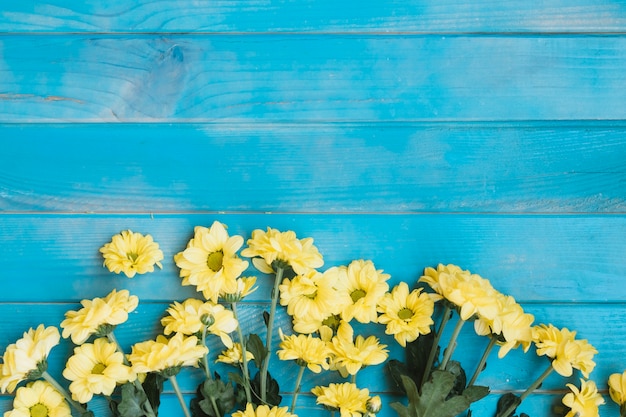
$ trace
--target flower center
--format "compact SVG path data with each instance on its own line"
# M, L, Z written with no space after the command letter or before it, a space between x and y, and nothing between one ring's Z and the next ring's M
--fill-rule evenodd
M331 328L333 332L337 330L341 322L341 319L339 315L332 315L322 321L322 324L327 326Z
M216 272L220 270L222 268L223 264L223 258L224 256L223 251L217 251L209 254L207 260L207 265L212 271Z
M44 404L38 403L29 408L30 416L33 417L47 417L48 415L48 409Z
M91 372L93 374L97 374L102 375L106 367L105 365L101 363L97 363L93 368Z
M414 314L412 310L408 308L405 307L398 312L398 317L403 320L408 320L412 318Z
M361 289L356 289L358 290L354 290L350 295L351 297L353 302L357 302L360 299L366 296L366 292Z
M139 255L137 253L133 252L128 252L127 255L128 259L132 261L133 263L136 262Z

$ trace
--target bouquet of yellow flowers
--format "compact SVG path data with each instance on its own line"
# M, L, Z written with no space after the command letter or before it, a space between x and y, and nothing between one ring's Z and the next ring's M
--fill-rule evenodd
M389 274L375 267L373 261L360 259L321 271L324 261L312 238L299 239L293 231L254 230L244 246L244 237L229 235L224 224L215 221L210 227L197 226L186 247L173 257L183 285L195 287L198 297L173 301L160 320L162 330L154 339L137 342L126 353L113 332L137 308L139 300L126 289L114 289L104 297L81 301L81 309L67 311L59 329L40 325L6 348L0 367L0 392L16 393L12 410L5 413L5 417L70 417L73 409L82 417L94 416L88 405L95 395L106 396L113 417L157 417L164 382L168 380L177 396L186 417L261 417L295 417L304 373L332 372L334 382L319 385L310 390L320 406L343 417L370 417L382 411L382 400L356 381L358 373L366 367L386 364L386 372L406 399L389 405L400 417L455 417L488 394L490 388L475 384L493 349L497 346L499 359L515 348L528 351L533 344L537 354L550 359L546 369L522 395L504 394L498 404L495 417L512 417L520 404L553 371L567 377L578 369L586 379L594 368L595 348L584 339L577 339L574 331L543 324L533 326L534 316L524 311L512 296L500 293L485 279L455 265L428 266L414 287L402 281L390 289ZM115 236L99 250L109 271L130 277L160 268L163 254L152 237L127 230ZM244 276L251 262L258 271L273 278L269 310L262 313L264 332L245 334L239 312L239 303L256 290L257 276ZM567 417L596 417L602 400L593 381L581 378L581 388L568 384L571 391L563 399ZM476 334L488 338L485 351L470 378L459 362L453 359L462 327L471 322ZM270 373L272 360L294 361L297 367L290 405L283 406L279 383ZM76 345L61 374L69 384L62 384L47 371L47 358L52 348L60 343L61 336ZM191 402L185 402L176 377L185 367L201 368L203 377ZM366 329L368 325L380 326L404 350L405 358L389 358L389 349L377 336L360 334L354 329ZM626 373L610 377L611 397L625 409ZM276 327L277 310L283 307L292 322L289 331ZM211 371L211 361L231 365L233 370L224 375ZM224 350L210 360L209 337L219 341ZM440 346L446 333L451 333L446 348Z

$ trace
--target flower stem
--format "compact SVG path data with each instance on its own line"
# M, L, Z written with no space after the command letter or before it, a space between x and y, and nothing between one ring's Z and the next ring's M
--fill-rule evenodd
M294 392L291 405L290 411L293 415L296 405L296 401L301 388L301 383L304 372L306 368L305 366L300 366L300 368L297 376L296 381Z
M497 341L497 336L491 334L490 340L486 348L474 373L467 386L470 386L474 384L477 378L482 371L487 360L487 359L491 352Z
M279 295L279 286L283 276L284 270L283 266L277 266L274 284L271 296L271 303L269 319L267 325L266 350L266 355L263 361L260 377L260 386L262 403L266 403L266 398L267 376L272 349L271 348L274 319Z
M553 370L551 362L547 369L529 386L527 390L523 392L519 398L519 402L511 404L504 412L500 413L495 417L508 417L512 414L525 398L541 385L544 380L550 375Z
M176 378L177 377L172 375L169 379L181 406L185 415L185 417L191 417L190 411L189 410L186 404L181 391L177 382Z
M247 404L252 402L250 387L250 380L248 367L246 342L241 328L237 310L237 303L235 302L231 304L234 317L237 321L237 331L240 342L242 353L242 361L244 384L244 389L245 389Z
M450 307L446 304L443 314L439 329L436 334L429 354L420 386L420 391L425 382L429 379L430 374L435 358L439 343L446 325L449 320L450 316Z
M42 375L43 379L51 385L75 408L81 415L87 412L87 409L83 405L72 399L71 395L46 371L43 371Z
M439 367L440 370L445 370L446 367L457 345L456 341L465 322L466 321L459 317L459 319L454 329L447 347L445 350L444 356L441 363Z
M351 376L351 383L356 385L356 379L357 375L356 373L352 375Z
M202 358L204 370L205 370L205 375L207 380L212 380L212 378L209 366L208 355L208 348L207 348L207 352ZM202 334L202 345L206 347L206 343L207 327L206 325L203 325Z

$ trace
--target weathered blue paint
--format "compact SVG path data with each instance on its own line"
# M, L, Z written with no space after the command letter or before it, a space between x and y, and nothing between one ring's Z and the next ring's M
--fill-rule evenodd
M127 288L142 299L139 309L116 331L123 347L154 336L167 303L197 295L192 287L182 287L172 257L185 246L195 227L220 220L246 239L255 228L274 227L313 237L329 267L367 258L392 275L391 283L416 281L425 266L453 262L489 278L496 288L517 298L537 320L576 330L598 348L597 368L591 375L606 396L607 375L625 369L626 271L626 11L622 3L587 0L527 2L390 1L386 2L276 1L150 1L68 2L30 0L3 5L0 15L0 283L0 350L36 324L58 325L66 310L78 308L80 299L106 295L113 288ZM129 279L106 272L97 249L124 228L152 234L166 253L162 271ZM491 385L494 394L476 405L475 415L492 415L498 396L507 390L521 391L544 369L545 361L534 354L515 351L501 361L491 358L479 381ZM534 416L547 416L551 404L560 402L567 380L553 376L520 409ZM240 308L249 331L264 332L259 317L267 305L271 284L260 275L259 290ZM359 374L359 382L389 402L398 400L397 390L374 366ZM461 337L474 342L454 354L471 368L485 344L467 327ZM293 363L276 367L286 404L290 403ZM326 415L306 392L299 400L298 415L315 417ZM182 416L170 385L166 384L161 416ZM67 341L53 351L50 371L58 375L72 347ZM201 375L188 369L179 378L189 399ZM381 328L371 330L389 346L393 358L403 352ZM332 373L316 379L306 374L303 389L336 380ZM107 402L100 399L92 404L97 417L109 416ZM0 396L0 412L11 408L11 396ZM601 416L617 415L616 406L606 405ZM281 311L279 325L288 329L289 319ZM395 415L387 405L380 417Z

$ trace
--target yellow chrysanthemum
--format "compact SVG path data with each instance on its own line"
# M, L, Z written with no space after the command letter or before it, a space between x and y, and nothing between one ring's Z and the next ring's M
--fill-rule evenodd
M229 236L223 224L215 221L210 228L198 226L194 230L194 237L189 241L186 249L174 256L175 263L180 269L180 277L182 277L182 285L189 285L196 286L197 291L202 292L206 299L217 302L220 294L235 292L238 288L236 279L248 268L249 263L238 256L237 251L243 246L243 238L237 235Z
M118 274L122 272L128 277L131 278L138 274L143 274L149 272L153 272L155 263L159 268L163 268L160 262L163 260L163 254L159 247L158 243L154 242L151 235L144 236L139 233L134 233L130 230L126 230L112 237L112 241L104 245L100 250L104 258L104 264L110 271Z
M339 384L331 383L328 387L318 386L310 390L317 398L317 404L323 405L332 410L338 410L340 413L340 417L360 417L367 413L367 403L370 398L368 389L359 389L354 383L343 383Z
M247 242L248 247L242 250L242 256L253 258L253 263L257 269L265 273L273 273L272 264L276 261L288 264L293 269L296 274L304 274L310 269L320 268L323 264L323 259L317 248L313 244L313 238L298 239L293 231L280 232L279 230L267 227L267 231L257 229L252 232L252 237Z
M599 406L606 402L598 392L595 382L581 379L581 386L580 391L574 384L567 384L571 391L563 397L562 402L565 406L569 407L570 411L564 417L599 417Z
M439 277L439 282L445 298L452 303L459 307L459 314L462 320L467 320L476 315L487 320L493 320L497 314L498 310L498 297L500 293L494 289L489 281L476 274L472 274L468 275L464 273L449 274L441 273Z
M389 286L386 281L390 278L390 274L386 274L381 270L377 270L371 260L355 260L346 267L341 267L347 273L339 275L340 280L336 284L337 290L349 294L351 303L345 306L341 312L342 318L346 321L350 321L354 318L361 323L377 322L377 305L388 290Z
M139 302L137 296L131 296L127 290L122 290L118 292L115 289L104 298L95 298L92 300L82 300L80 304L84 307L77 311L69 311L65 313L65 320L62 321L61 326L63 329L62 336L66 338L70 337L73 342L78 345L83 343L93 334L101 330L101 326L114 326L125 322L128 318L128 314L136 309Z
M626 404L626 370L622 373L615 373L611 375L608 380L609 393L611 398L614 402L620 406Z
M541 356L545 355L552 359L552 367L561 375L567 377L571 376L574 369L579 369L584 376L588 378L590 372L594 369L595 365L593 358L598 351L585 339L575 339L576 331L570 331L566 328L558 329L552 325L542 324L533 328L533 340L537 349L537 355Z
M131 353L127 356L135 373L161 372L166 371L184 366L191 366L198 367L198 360L208 353L208 349L204 346L198 345L198 339L194 336L185 337L182 333L178 333L169 339L162 335L157 336L156 340L152 340L138 343L132 346Z
M345 293L340 292L335 289L335 283L339 280L339 276L346 272L336 267L332 267L323 273L313 270L309 270L304 274L295 276L293 279L285 279L279 287L280 295L280 304L287 307L287 313L297 319L304 318L308 320L322 320L330 314L337 314L341 312L344 307L350 303L349 296Z
M243 362L242 347L240 343L234 343L231 347L225 350L220 354L216 360L216 362L219 362L233 365L237 365ZM248 362L254 359L254 355L248 351L246 353L246 359Z
M297 415L292 413L288 412L288 407L281 407L275 406L271 408L266 405L260 405L255 409L251 403L247 403L245 412L240 410L233 413L231 417L297 417Z
M387 293L379 302L378 312L382 313L378 320L379 323L386 324L385 334L393 335L395 339L401 346L405 347L407 342L411 342L417 339L420 335L430 333L431 329L430 327L433 323L432 316L434 309L434 301L430 295L422 292L422 289L416 289L409 293L409 289L406 283L402 282L393 289L391 293Z
M500 294L497 297L498 312L494 318L490 319L479 317L474 323L476 333L480 335L495 335L499 339L497 343L500 347L498 354L499 358L503 358L509 351L521 345L525 352L528 350L532 342L532 324L535 317L531 314L525 313L522 307L517 303L513 297Z
M74 353L68 360L62 375L71 382L69 387L73 399L84 404L91 400L94 394L111 395L117 384L123 384L136 378L130 367L124 364L123 354L117 350L116 344L110 343L104 338L95 339L93 344L87 343L75 348Z
M451 264L445 265L439 263L436 269L429 267L425 268L424 273L417 282L426 282L436 293L433 300L437 301L444 297L444 288L442 287L441 280L442 276L451 275L460 275L469 277L470 272L466 270L462 270L459 266Z
M225 346L232 347L232 339L228 334L236 330L238 324L232 312L220 304L216 304L211 301L204 301L196 299L187 299L182 303L174 302L167 310L168 315L161 319L161 323L164 327L164 334L169 335L172 333L182 333L186 335L193 335L201 331L208 323L207 330L210 333L220 337Z
M55 326L46 327L42 324L35 329L30 328L16 343L7 346L0 365L0 392L7 392L12 393L20 382L28 378L30 373L34 371L38 371L40 364L46 361L49 354L52 348L59 344L60 338L59 331Z
M70 406L61 394L49 383L45 381L38 380L18 389L13 402L13 409L5 413L3 417L72 417Z
M365 366L375 365L383 363L388 358L388 350L384 349L388 346L379 343L379 339L374 336L365 338L359 334L356 338L352 337L354 333L352 328L347 322L343 322L339 327L336 334L329 345L330 350L333 355L333 362L345 378L348 374L354 375Z
M259 287L254 287L257 279L254 275L249 277L241 277L236 280L236 289L232 292L223 292L221 295L225 302L229 303L233 303L241 301L244 298L255 291Z
M329 370L329 358L330 352L325 342L318 338L308 335L292 335L286 336L279 330L281 341L277 354L280 360L294 360L301 366L307 366L313 373L320 373L322 369Z

